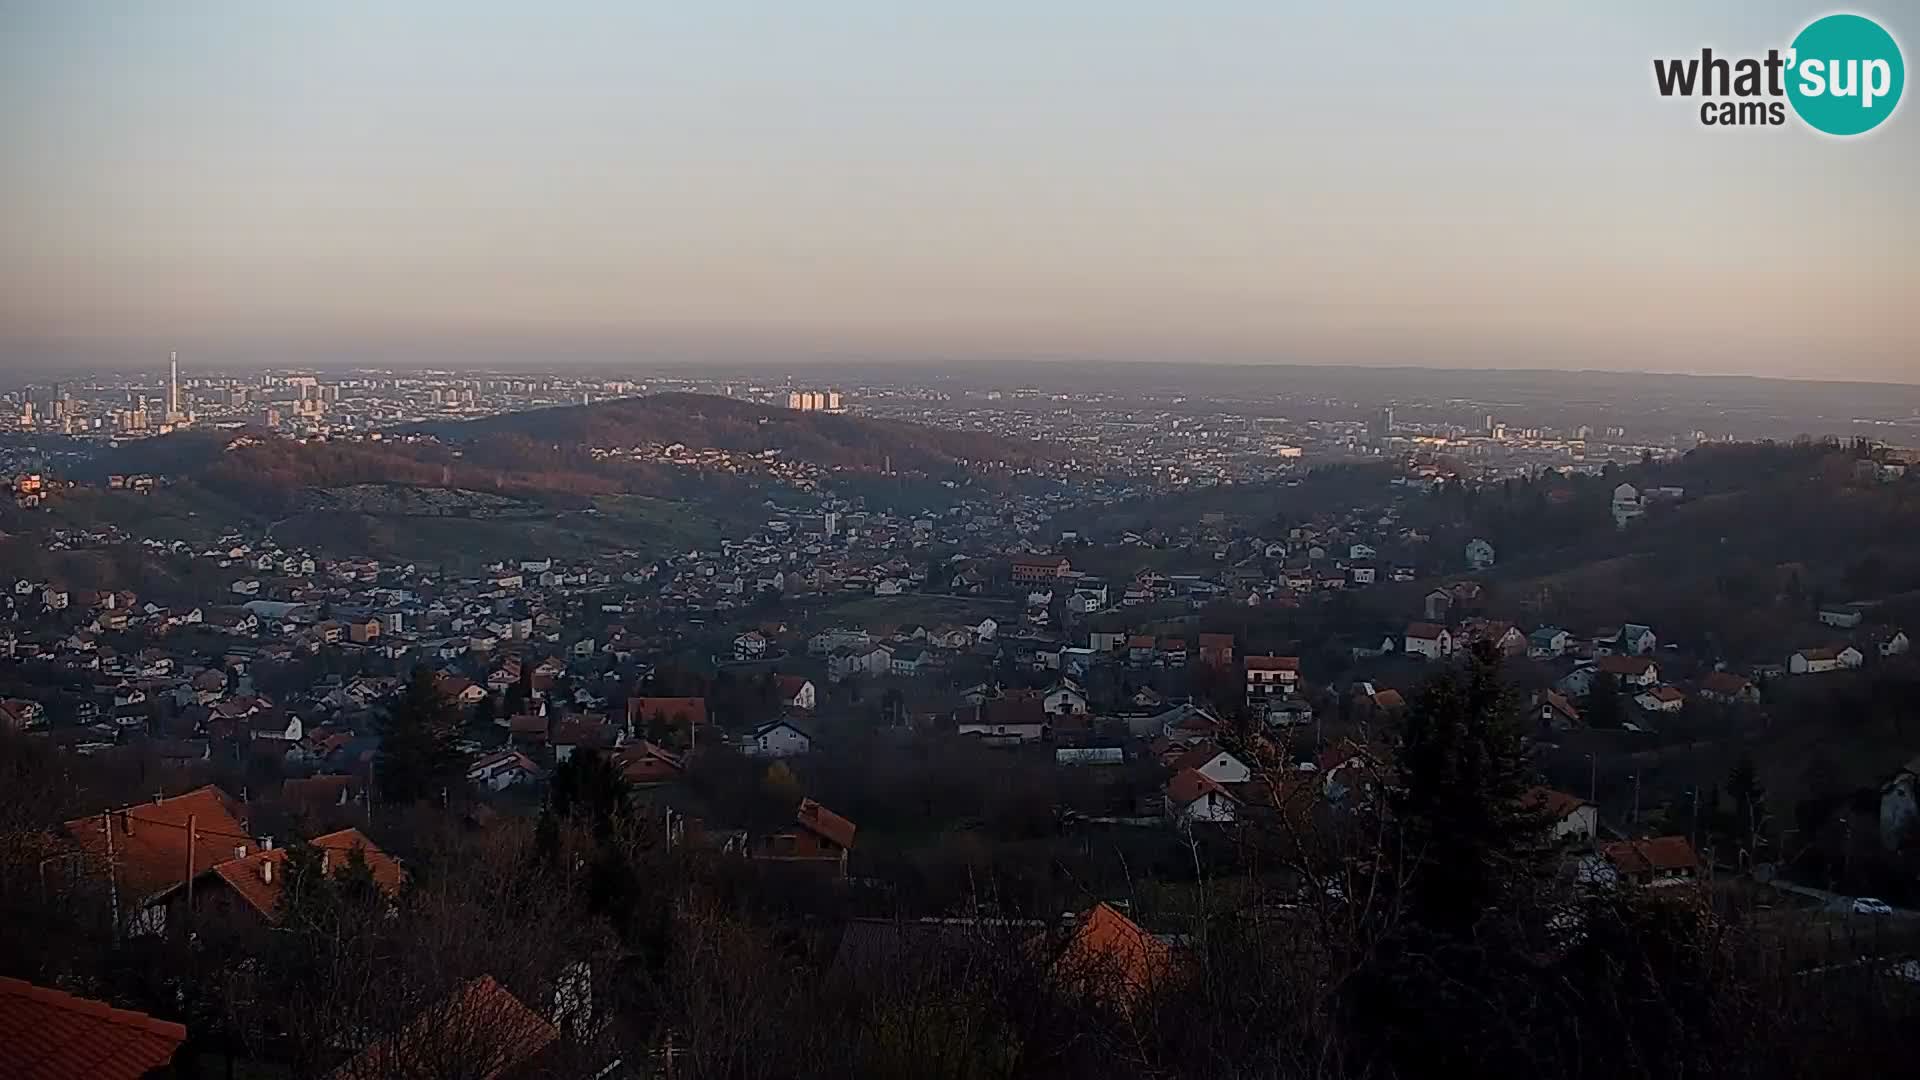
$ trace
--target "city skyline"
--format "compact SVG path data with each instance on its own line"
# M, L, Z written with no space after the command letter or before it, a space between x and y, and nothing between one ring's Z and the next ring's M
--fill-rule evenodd
M1915 173L1920 144L1911 115L1850 143L1799 130L1709 131L1653 90L1650 60L1701 48L1765 52L1826 7L1766 2L1732 15L1654 7L1552 13L1492 2L1367 16L1302 7L1221 3L1181 17L1148 5L1069 5L1039 16L999 6L890 18L868 3L803 14L749 4L724 12L417 4L402 11L292 5L263 12L209 3L113 14L91 5L12 5L0 17L0 135L12 149L0 180L0 373L150 366L176 348L197 367L665 364L783 366L852 361L979 365L1040 360L1670 372L1920 382ZM1866 5L1899 35L1903 17Z

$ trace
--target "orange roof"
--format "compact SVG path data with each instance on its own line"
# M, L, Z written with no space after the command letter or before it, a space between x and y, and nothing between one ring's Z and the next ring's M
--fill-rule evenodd
M1212 794L1233 798L1224 787L1191 767L1180 769L1167 783L1167 797L1177 806L1186 806L1205 795Z
M656 715L664 716L670 723L684 718L689 724L702 725L708 722L706 698L700 697L633 697L628 700L628 723L637 727L643 726L645 721Z
M810 798L804 798L800 804L796 814L797 823L844 849L851 849L856 832L856 825L825 808Z
M680 758L664 748L644 739L627 745L618 750L617 763L625 779L636 784L657 783L676 779L684 772L684 764Z
M776 686L783 700L791 700L810 684L810 680L801 676L787 675L776 676Z
M1406 630L1405 637L1423 640L1439 640L1443 634L1447 633L1444 627L1435 624L1423 622L1410 623Z
M215 867L212 872L270 921L278 921L278 905L285 886L283 868L286 853L285 848L251 853L243 858L230 859ZM309 843L322 849L323 872L336 873L346 866L354 849L359 848L377 886L390 895L397 893L404 879L404 873L398 863L357 830L350 828L313 838Z
M458 1060L465 1066L461 1074L481 1080L493 1080L533 1058L558 1038L558 1030L488 975L469 981L407 1023L402 1029L372 1044L331 1073L332 1080L372 1080L377 1077L430 1074L445 1060Z
M7 1076L23 1080L65 1080L80 1076L95 1080L136 1080L169 1065L187 1035L185 1026L14 979L0 977L0 1049Z
M1103 902L1098 904L1081 919L1059 960L1060 965L1067 977L1094 982L1102 990L1125 1001L1131 1001L1148 990L1170 968L1171 950L1167 945L1146 932L1118 910Z
M1612 656L1602 656L1596 662L1596 666L1599 671L1618 676L1641 676L1649 672L1654 666L1654 661L1646 657Z
M1183 769L1197 769L1206 764L1222 752L1222 748L1210 741L1203 741L1180 755L1170 762L1169 766L1177 771Z
M1688 838L1678 835L1615 842L1602 845L1601 851L1605 858L1622 872L1630 874L1698 868L1698 859Z
M1203 649L1231 649L1234 644L1234 635L1230 634L1202 633L1198 635L1199 647Z
M119 883L140 900L185 880L188 872L188 821L193 820L197 841L193 846L193 873L202 873L220 862L233 859L235 846L255 846L235 803L216 786L209 785L182 794L65 822L64 831L104 869L111 845L113 867ZM112 838L104 832L103 821L111 818Z
M1732 695L1746 692L1750 685L1749 680L1732 672L1716 671L1701 680L1701 690L1724 695Z
M1524 793L1521 801L1523 806L1539 809L1556 820L1563 819L1582 807L1588 805L1585 801L1573 795L1542 786L1535 786Z
M1389 688L1378 692L1372 695L1372 702L1376 708L1385 709L1397 709L1406 707L1406 701L1403 694L1398 690Z
M1250 655L1244 658L1246 670L1277 671L1297 671L1299 667L1299 658L1295 656Z

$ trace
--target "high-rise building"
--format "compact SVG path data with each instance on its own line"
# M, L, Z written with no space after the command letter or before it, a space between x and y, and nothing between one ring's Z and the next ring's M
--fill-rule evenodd
M1382 444L1391 436L1394 426L1394 413L1391 406L1384 406L1378 409L1370 421L1369 428L1370 440L1376 444Z
M179 371L176 351L170 354L170 367L166 411L166 421L171 422L180 418L182 412L179 385Z

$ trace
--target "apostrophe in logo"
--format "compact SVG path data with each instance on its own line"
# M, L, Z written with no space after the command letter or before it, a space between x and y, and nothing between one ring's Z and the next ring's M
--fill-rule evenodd
M1897 107L1904 85L1904 63L1898 44L1886 30L1870 18L1851 14L1835 14L1818 19L1803 29L1793 41L1788 57L1788 97L1796 113L1810 126L1829 135L1850 136L1870 131L1884 121Z
M1662 97L1702 98L1697 114L1702 125L1712 127L1784 126L1789 109L1811 128L1833 136L1853 136L1874 130L1896 110L1904 88L1904 61L1898 44L1888 31L1872 19L1852 14L1835 14L1819 18L1802 29L1787 49L1770 48L1763 57L1736 58L1716 55L1710 46L1695 57L1653 60L1656 86Z

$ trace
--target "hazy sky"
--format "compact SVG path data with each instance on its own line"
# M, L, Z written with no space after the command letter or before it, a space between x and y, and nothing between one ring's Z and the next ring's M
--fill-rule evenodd
M486 2L0 0L0 367L182 355L220 363L389 357L566 359L1053 358L1622 368L1920 381L1920 104L1910 100L1875 134L1841 142L1801 128L1706 129L1694 105L1654 93L1652 57L1779 48L1830 3L1513 3L1055 0ZM1920 6L1888 1L1849 9L1881 17L1916 62Z

